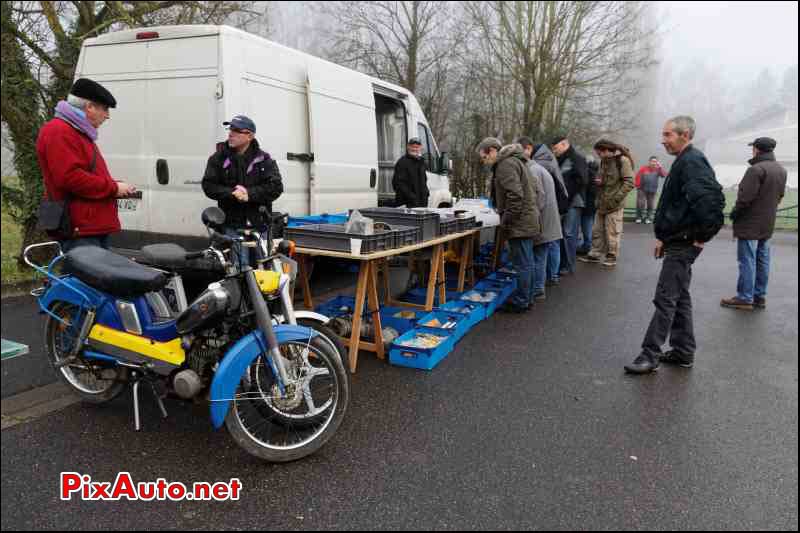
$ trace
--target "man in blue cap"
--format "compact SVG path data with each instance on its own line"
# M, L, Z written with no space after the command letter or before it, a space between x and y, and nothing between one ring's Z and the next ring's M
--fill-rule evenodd
M756 138L751 144L753 157L748 161L750 165L739 185L736 204L730 216L733 221L734 236L738 239L737 251L739 267L739 274L736 296L721 300L722 307L751 311L755 308L762 309L766 307L766 296L770 265L770 248L769 241L773 235L778 206L784 197L787 179L787 170L776 161L774 150L777 144L775 140L767 137Z
M256 125L251 119L243 115L236 115L229 121L223 122L223 126L228 126L228 140L217 144L216 152L209 157L202 183L203 190L208 197L217 201L219 206L226 214L226 226L232 229L251 227L264 232L269 228L272 203L283 193L283 184L278 166L268 153L262 151L255 137Z

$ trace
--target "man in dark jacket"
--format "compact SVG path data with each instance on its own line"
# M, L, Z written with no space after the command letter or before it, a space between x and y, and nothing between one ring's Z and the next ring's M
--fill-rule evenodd
M247 117L238 114L231 121L222 123L229 127L228 142L218 143L216 152L209 157L202 184L205 194L210 198L218 201L219 207L226 213L226 225L236 228L251 225L258 228L268 226L272 204L283 192L282 180L277 164L266 152L262 151L255 137L256 129L255 123Z
M678 116L667 121L662 132L662 144L669 154L678 156L672 165L657 207L654 226L656 238L655 257L664 259L654 300L655 312L645 336L640 355L630 364L625 366L627 373L642 374L652 372L663 363L689 368L693 365L696 348L693 326L691 297L689 291L693 265L706 243L714 237L724 223L724 196L710 164L703 154L691 144L695 131L695 121L689 116ZM665 353L660 351L668 336L672 350Z
M600 171L600 164L591 156L587 156L587 165L589 182L587 186L585 201L586 205L582 212L580 224L581 238L577 251L577 255L586 255L591 251L592 241L592 235L594 220L597 210L596 201L598 185L594 182Z
M568 191L569 205L569 210L564 217L563 224L562 266L561 275L575 274L578 236L582 212L585 206L586 190L588 183L588 167L585 157L574 148L566 136L561 135L554 138L551 143L553 152L557 158L565 185Z
M492 200L497 209L501 219L501 227L508 241L512 263L517 274L517 288L511 298L511 302L504 307L502 311L520 313L529 310L531 303L534 264L533 249L533 239L541 235L541 220L537 200L536 192L526 166L527 158L521 145L513 144L503 147L498 139L490 137L483 140L476 149L483 165L492 167Z
M738 252L739 274L736 297L721 300L722 307L746 310L766 307L766 296L770 265L770 251L769 240L773 234L778 206L784 197L787 179L787 172L776 160L773 152L777 142L773 139L762 137L749 144L753 149L753 158L749 160L750 166L740 183L736 205L730 215L734 222L733 227L734 235L738 240Z
M261 150L255 137L256 125L249 117L238 115L222 125L229 126L228 142L219 143L215 153L209 157L202 184L206 196L216 201L226 216L226 226L232 231L246 227L251 227L259 231L265 231L269 229L272 204L283 192L283 184L277 163L265 152Z
M396 205L410 208L419 207L428 207L429 191L427 183L426 165L421 153L422 145L418 138L412 137L407 144L407 153L396 162L392 183L396 196Z

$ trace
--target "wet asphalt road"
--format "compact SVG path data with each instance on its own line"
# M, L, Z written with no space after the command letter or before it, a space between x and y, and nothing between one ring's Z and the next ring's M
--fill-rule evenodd
M627 224L620 266L613 272L582 263L577 277L565 279L532 313L520 316L495 315L472 330L433 372L396 368L363 353L352 383L350 411L336 436L316 455L288 465L261 464L241 451L225 431L211 432L206 409L169 400L170 419L161 420L153 403L143 397L143 432L134 434L129 396L101 409L74 405L34 421L2 431L2 528L60 529L502 529L797 529L798 457L798 257L796 233L775 237L768 310L750 313L719 308L719 299L733 295L736 278L735 245L725 233L708 246L695 266L692 290L699 350L693 370L662 367L655 375L627 377L621 367L635 356L650 317L659 264L649 256L652 238L645 228ZM130 471L135 481L224 481L237 476L244 486L237 502L60 502L57 477L63 470L89 474L97 481L112 481L119 471ZM32 355L3 363L3 393L48 381L36 359L40 329L33 305L24 299L3 301L2 336L31 343Z

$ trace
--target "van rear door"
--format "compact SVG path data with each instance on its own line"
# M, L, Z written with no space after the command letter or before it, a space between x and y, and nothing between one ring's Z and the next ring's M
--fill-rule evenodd
M309 183L309 210L312 214L342 211L342 206L356 208L377 206L376 192L378 165L377 157L378 151L374 97L370 79L366 76L334 64L321 61L311 61L308 70L308 96L310 147L313 158Z
M129 31L100 37L83 49L78 76L90 77L107 87L118 101L117 108L111 110L111 119L101 128L99 143L114 178L133 183L143 193L140 201L118 201L123 232L113 238L113 247L135 250L145 244L169 240L174 235L205 235L205 230L200 220L201 209L215 203L204 196L201 185L207 158L212 152L220 134L218 64L219 60L218 35L200 27L187 30L176 27L141 34L148 38L138 38ZM168 170L168 182L160 184L157 174L158 165Z

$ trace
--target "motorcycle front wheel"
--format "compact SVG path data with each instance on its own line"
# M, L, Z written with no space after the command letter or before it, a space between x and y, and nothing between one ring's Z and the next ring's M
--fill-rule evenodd
M309 341L290 341L280 345L281 354L289 361L288 371L290 379L283 393L279 389L266 354L259 355L244 372L225 420L227 428L238 445L254 456L270 462L285 462L297 460L315 452L333 436L343 420L349 401L349 379L341 359L328 342L315 336Z

